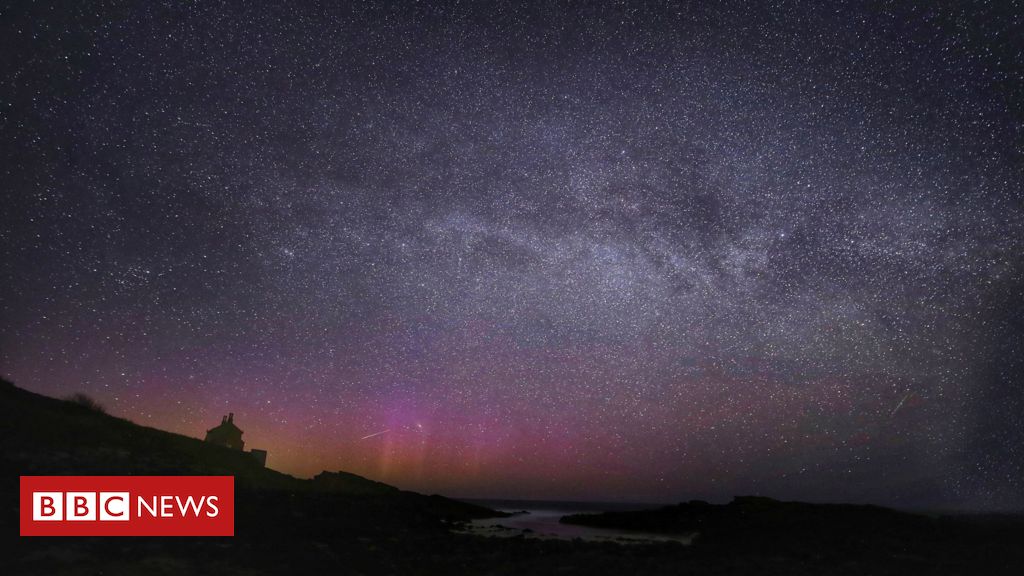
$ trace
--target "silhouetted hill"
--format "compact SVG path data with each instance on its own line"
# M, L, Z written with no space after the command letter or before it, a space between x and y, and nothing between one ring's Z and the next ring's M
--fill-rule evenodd
M814 504L799 502L783 502L771 498L754 496L742 496L725 505L715 505L697 500L650 510L607 512L599 514L576 514L563 517L560 522L598 527L669 533L680 533L745 530L785 531L790 534L817 531L822 522L831 523L841 519L844 525L857 529L870 528L878 525L923 528L933 523L932 519L923 516L870 505L826 504Z
M247 453L208 443L198 439L139 425L124 419L111 416L79 400L60 400L33 393L0 379L0 464L11 476L30 475L230 475L235 477L236 491L263 491L311 492L342 495L378 495L420 500L425 508L440 511L442 502L447 508L443 515L459 518L494 516L494 512L483 507L438 497L426 497L346 472L323 472L311 480L301 479L261 466Z
M649 510L567 515L561 518L562 523L604 528L668 534L697 534L696 545L705 550L730 554L834 557L837 561L844 558L931 559L938 566L987 566L991 572L1001 572L1024 560L1015 543L1024 536L1024 517L1013 515L965 515L932 517L870 505L822 504L779 501L768 497L742 496L722 506L697 500Z
M6 464L14 466L21 475L90 474L131 475L230 475L236 476L236 486L259 488L301 489L306 482L261 466L246 453L207 443L198 439L143 426L104 413L77 402L54 399L21 389L5 381L0 387L0 456Z
M569 518L570 522L647 531L700 532L693 547L672 543L625 546L617 544L511 538L495 539L452 533L451 527L473 518L498 515L484 507L405 491L346 472L325 472L307 481L261 467L246 454L106 415L87 402L55 400L0 382L0 469L5 473L0 505L0 574L208 574L212 575L313 574L681 574L1019 574L1024 560L1020 519L979 517L932 519L874 507L813 505L743 497L723 507L697 502L639 512L617 512ZM230 538L18 538L18 476L31 474L167 474L226 474L236 476L236 536Z
M247 453L208 443L198 439L139 425L124 419L115 417L76 401L60 400L29 392L4 381L0 388L0 454L6 464L15 466L21 475L90 474L131 475L233 475L236 479L236 487L242 489L310 490L358 494L398 493L397 488L345 472L325 472L311 480L299 479L262 466Z
M344 492L356 494L385 494L397 492L397 488L384 483L373 481L354 474L342 471L334 472L323 471L312 479L312 488L319 491L332 492Z

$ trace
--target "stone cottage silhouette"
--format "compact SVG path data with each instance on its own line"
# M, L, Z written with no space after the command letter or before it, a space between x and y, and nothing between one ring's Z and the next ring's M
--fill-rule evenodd
M242 438L243 431L234 424L233 418L234 414L230 413L222 418L221 424L207 431L205 441L239 451L244 451L244 442ZM263 466L265 466L267 454L266 450L252 449L249 453Z
M243 432L233 423L233 412L223 417L221 424L207 431L205 441L237 450L244 450L244 442L242 439Z

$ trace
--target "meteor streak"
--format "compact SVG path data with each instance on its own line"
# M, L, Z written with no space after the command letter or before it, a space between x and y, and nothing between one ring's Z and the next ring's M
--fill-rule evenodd
M890 415L890 418L894 417L896 413L913 394L913 391L908 391L903 397L900 401L892 411Z
M387 429L382 431L371 434L368 435L361 438L360 439L360 440L364 440L377 436L384 434L390 431L390 429Z

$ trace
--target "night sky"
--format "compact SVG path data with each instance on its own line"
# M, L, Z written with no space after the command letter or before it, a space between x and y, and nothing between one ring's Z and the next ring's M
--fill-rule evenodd
M22 387L56 397L85 391L118 417L198 437L232 411L249 447L268 449L270 467L302 476L339 468L410 489L461 496L663 501L759 494L791 499L868 502L900 506L1006 509L1024 504L1024 5L997 1L959 5L899 2L578 4L288 3L80 3L54 8L29 3L0 6L0 175L3 203L0 230L0 372Z

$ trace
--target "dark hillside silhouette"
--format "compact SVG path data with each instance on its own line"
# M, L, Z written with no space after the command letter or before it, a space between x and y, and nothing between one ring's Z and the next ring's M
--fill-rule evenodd
M261 466L246 452L135 424L77 403L45 397L2 382L0 386L0 469L6 479L0 499L0 521L3 525L0 568L3 574L287 574L668 574L693 573L732 574L1018 574L1024 559L1024 530L1018 517L929 518L880 508L783 503L761 498L741 498L724 507L695 502L658 510L569 518L569 522L657 531L699 531L693 547L672 542L642 545L527 539L524 535L500 540L452 533L451 528L471 519L501 515L476 505L408 492L346 472L326 472L306 481ZM18 538L18 475L119 475L233 475L236 479L235 538Z
M237 488L267 489L299 491L325 491L323 482L299 479L264 467L248 453L181 435L139 425L127 420L106 414L72 400L58 400L23 390L5 380L0 385L0 456L6 471L19 475L235 475ZM337 493L381 494L397 492L395 488L354 474L340 473L330 483L330 490ZM453 506L476 510L478 514L486 509L452 501Z

